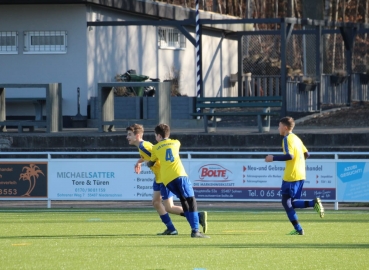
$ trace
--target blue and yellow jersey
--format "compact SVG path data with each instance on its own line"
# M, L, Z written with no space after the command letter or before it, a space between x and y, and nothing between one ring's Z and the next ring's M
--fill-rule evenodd
M147 141L141 141L138 148L140 156L145 162L150 161L153 144ZM157 183L161 183L160 174L160 162L156 162L150 169L152 170L155 175L155 180Z
M177 140L169 139L165 139L153 146L151 154L151 159L149 160L156 162L155 165L159 160L160 164L160 172L162 183L165 185L177 178L183 176L188 176L181 161L179 156L180 142Z
M305 160L304 153L308 151L299 137L292 133L290 133L284 137L282 144L284 154L289 154L293 156L293 160L287 160L283 178L284 181L292 182L300 180L305 180L306 178Z

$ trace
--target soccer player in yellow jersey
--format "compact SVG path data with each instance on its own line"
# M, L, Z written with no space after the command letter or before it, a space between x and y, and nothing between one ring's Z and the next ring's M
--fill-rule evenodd
M304 231L298 221L297 215L294 209L297 208L304 208L313 207L319 214L322 219L324 216L324 209L319 198L309 201L300 200L304 182L306 177L305 159L309 157L308 151L299 137L292 132L295 125L294 119L291 117L285 117L280 120L278 128L280 135L284 136L282 144L284 155L268 155L265 159L266 162L281 161L286 161L286 166L284 172L281 189L282 197L282 204L290 221L295 229L288 234L291 235L304 235Z
M180 143L178 140L170 139L170 127L165 124L160 124L155 127L155 136L158 143L153 146L150 161L146 164L150 167L154 166L157 162L160 162L160 174L161 180L166 187L179 198L186 217L191 227L191 237L198 238L210 238L206 235L202 234L199 230L199 219L197 209L197 203L195 197L193 188L182 163L179 155Z
M153 197L152 202L154 207L157 211L162 221L168 228L163 232L157 235L177 235L178 233L173 224L167 212L178 215L185 216L182 207L174 205L173 200L173 194L161 183L160 174L160 162L158 162L150 168L153 172L155 176L155 180L153 183ZM152 148L153 147L152 143L143 140L144 129L142 125L134 124L126 128L127 134L127 139L130 145L135 145L138 149L140 155L140 159L136 163L134 168L136 173L139 174L141 171L141 164L150 160ZM199 212L199 219L204 231L206 230L207 226L207 212Z

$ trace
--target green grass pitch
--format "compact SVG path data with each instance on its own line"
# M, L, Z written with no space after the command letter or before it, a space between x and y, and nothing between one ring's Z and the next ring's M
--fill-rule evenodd
M327 211L324 219L320 219L317 213L312 210L297 211L306 236L290 236L285 234L293 229L283 211L264 211L208 210L209 239L194 239L190 237L189 225L183 217L171 215L173 221L179 232L179 236L157 236L156 233L163 231L164 227L155 211L149 209L42 209L27 210L1 209L0 214L1 229L0 234L0 269L149 269L178 269L182 270L241 269L369 269L369 211Z

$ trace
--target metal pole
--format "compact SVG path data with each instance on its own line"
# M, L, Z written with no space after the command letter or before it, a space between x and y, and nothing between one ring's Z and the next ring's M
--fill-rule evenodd
M320 112L321 108L321 103L322 83L323 61L323 47L322 30L322 26L320 25L316 27L316 79L319 80L319 84L317 86L317 108Z
M287 105L286 84L286 78L287 74L286 69L286 22L282 20L280 28L281 42L281 87L282 101L281 116L286 116L287 110Z
M196 8L196 74L197 78L196 87L196 93L197 97L200 97L204 95L201 92L201 76L200 71L201 73L200 64L200 60L201 62L200 55L200 34L199 15L199 0L196 0L195 4ZM202 111L200 110L202 109L198 108L196 109L197 113L200 113ZM200 119L199 115L196 119Z
M238 87L238 96L240 97L245 96L243 92L243 62L242 43L242 36L239 36L237 40L238 46L238 71L237 75Z
M348 99L348 103L347 106L351 106L352 100L351 94L352 92L352 56L352 52L353 48L348 49L350 50L346 50L346 63L347 71L348 79L347 77L348 83L348 91L347 95Z
M78 86L77 91L77 116L81 116L80 111L80 89Z
M303 72L304 76L307 76L306 64L307 60L306 53L306 36L304 32L303 37ZM303 30L305 30L305 26L303 26Z

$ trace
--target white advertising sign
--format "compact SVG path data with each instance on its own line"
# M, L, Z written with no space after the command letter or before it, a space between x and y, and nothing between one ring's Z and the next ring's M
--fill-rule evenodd
M152 184L154 180L154 175L148 167L143 162L141 174L134 174L134 165L137 159L94 160L53 160L49 162L49 198L53 200L152 200ZM258 161L252 160L218 160L214 161L204 160L192 160L182 159L183 163L195 190L196 198L201 199L242 200L251 199L259 200L264 199L277 199L281 198L280 188L284 167L283 162L266 163L262 160ZM307 178L305 182L302 198L311 198L320 197L326 199L334 200L336 178L335 173L335 162L308 162L306 167L307 173Z
M141 174L138 175L134 173L134 165L137 159L129 159L99 160L94 159L92 160L54 160L49 162L49 198L55 200L143 200L152 198L152 183L154 179L154 175L148 167L143 164Z

